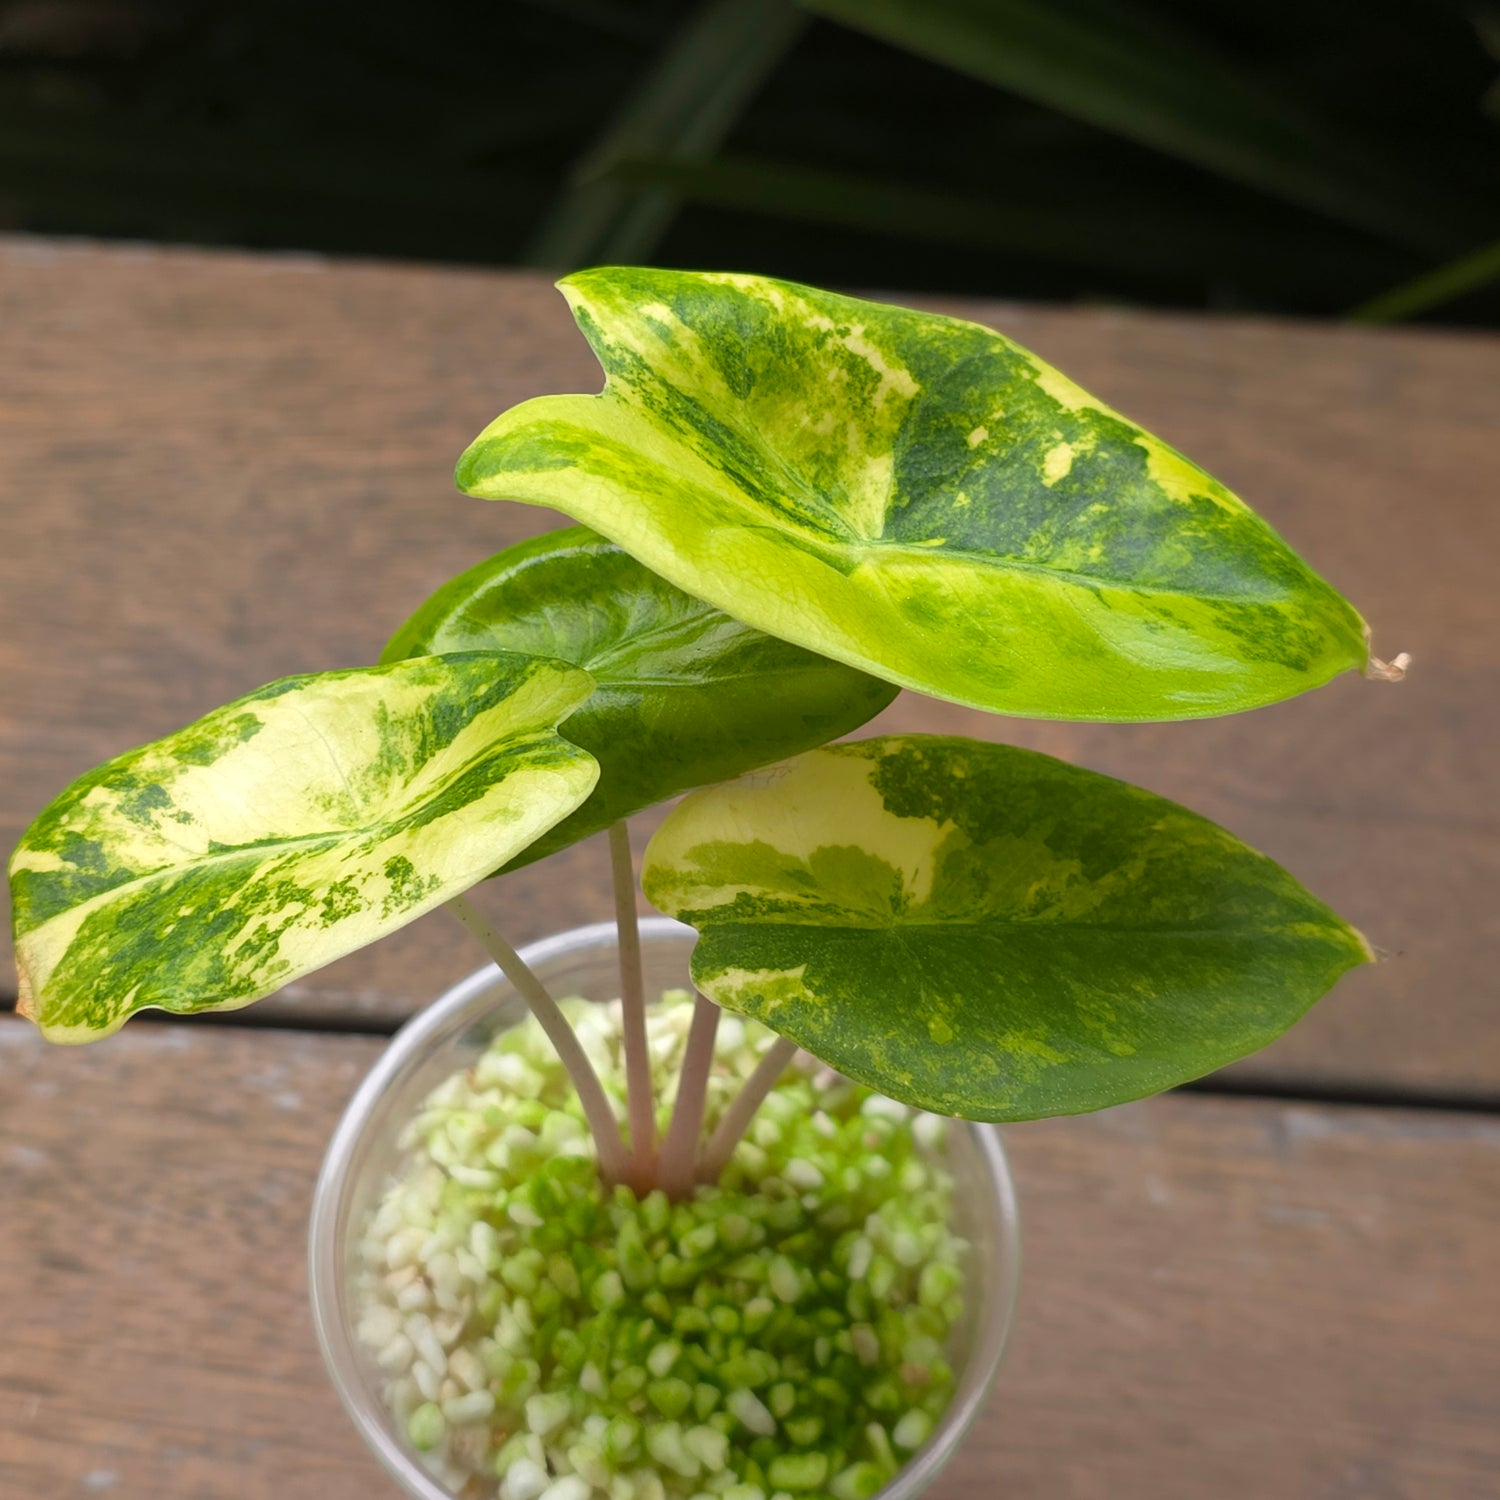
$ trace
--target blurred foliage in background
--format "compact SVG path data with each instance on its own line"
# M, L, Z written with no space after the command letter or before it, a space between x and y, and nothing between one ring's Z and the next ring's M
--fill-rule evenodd
M747 269L833 285L1500 325L1500 0L857 0L126 0L0 0L0 229L566 268L608 260Z

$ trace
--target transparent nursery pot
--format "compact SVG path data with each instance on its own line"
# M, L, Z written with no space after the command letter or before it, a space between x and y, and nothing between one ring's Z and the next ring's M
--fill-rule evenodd
M453 1494L423 1468L381 1395L381 1374L356 1334L353 1282L361 1229L403 1156L396 1139L428 1093L454 1071L472 1064L497 1034L524 1020L526 1006L497 968L489 965L453 987L404 1026L353 1097L332 1138L316 1187L309 1231L310 1298L316 1332L335 1387L360 1434L405 1494L416 1500L453 1500ZM948 1133L948 1164L955 1177L956 1228L974 1246L969 1265L969 1310L957 1331L963 1342L949 1352L957 1378L954 1398L926 1444L879 1493L875 1500L913 1500L928 1487L956 1449L981 1407L999 1366L1013 1314L1019 1274L1019 1230L1014 1185L994 1127L957 1122ZM553 994L609 1001L619 994L615 925L602 923L558 934L521 950L523 958ZM688 964L697 933L671 919L651 918L640 923L647 996L688 986Z

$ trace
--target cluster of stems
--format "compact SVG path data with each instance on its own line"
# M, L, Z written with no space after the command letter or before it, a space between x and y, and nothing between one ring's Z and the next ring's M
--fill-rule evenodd
M625 821L610 826L609 839L620 969L620 996L627 1093L627 1134L623 1133L593 1067L555 999L502 935L461 895L447 903L522 996L554 1047L576 1090L595 1144L601 1176L607 1185L623 1183L640 1197L659 1188L675 1202L689 1196L696 1184L716 1182L755 1115L798 1049L786 1038L777 1037L723 1115L706 1143L701 1138L720 1009L698 993L668 1129L659 1141L646 1024L646 998L636 906L634 868Z

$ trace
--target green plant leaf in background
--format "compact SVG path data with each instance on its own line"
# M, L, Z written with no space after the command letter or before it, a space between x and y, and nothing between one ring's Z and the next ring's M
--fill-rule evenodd
M237 1008L383 935L469 887L585 800L598 776L594 760L554 729L593 689L587 673L556 662L474 653L284 679L216 711L175 734L116 758L72 784L31 824L9 863L22 1010L54 1041L77 1042L107 1036L143 1007L185 1012Z
M897 690L879 680L740 624L650 572L619 547L583 527L543 535L512 547L452 580L426 601L388 644L382 660L474 649L522 652L566 661L588 670L596 685L593 695L566 720L561 732L598 759L601 779L588 801L519 854L511 867L529 863L683 790L717 781L837 738L864 724L892 700Z
M808 20L790 0L708 0L694 11L607 124L600 138L574 167L571 182L534 235L523 257L524 263L554 270L569 269L598 260L648 258L678 210L675 195L661 190L638 191L605 178L611 164L624 154L661 152L678 161L698 161L712 154L734 125L736 119L804 29Z
M1117 0L799 0L805 8L1105 129L1396 243L1434 254L1450 250L1473 230L1468 206L1434 190L1390 159L1331 122L1289 103L1185 36L1175 34L1147 9Z
M1279 293L1347 299L1349 286L1394 281L1406 272L1408 256L1362 240L1284 233L1260 215L1251 235L1245 220L1221 213L1205 214L1202 205L1154 205L1145 213L1125 182L1113 197L1097 190L1058 195L1065 176L1045 160L1010 163L1005 195L980 196L736 153L697 162L667 155L628 155L600 165L610 182L669 192L686 202L950 245L990 249L1105 271L1202 277L1207 267Z
M456 480L469 494L555 506L607 535L673 583L755 627L921 692L999 712L1048 718L1138 720L1200 717L1246 709L1294 695L1369 660L1361 618L1238 499L1187 460L1003 336L962 320L862 301L760 277L614 268L580 273L560 283L609 378L602 395L538 397L500 416L461 457Z
M1154 1093L1214 1069L1273 1040L1348 969L1372 957L1363 938L1277 866L1210 822L1148 792L1030 751L961 739L909 735L835 745L684 799L650 842L642 878L646 894L661 910L699 928L692 979L712 1001L760 1020L858 1081L934 1112L1009 1121L1087 1111Z
M1500 278L1500 241L1496 241L1391 289L1353 309L1348 315L1351 321L1367 323L1389 323L1401 321L1480 289Z

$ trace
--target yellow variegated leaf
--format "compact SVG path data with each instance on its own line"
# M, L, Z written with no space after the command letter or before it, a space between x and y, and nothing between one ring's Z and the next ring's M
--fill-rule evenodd
M481 880L584 801L598 777L594 759L556 733L555 724L588 698L594 684L586 672L556 662L496 653L466 653L280 680L153 744L126 753L73 783L30 826L9 863L22 1010L55 1042L85 1041L109 1034L144 1007L184 1012L237 1008L383 935Z
M470 494L557 507L605 534L677 586L757 628L907 687L993 711L1040 717L1107 720L1188 719L1246 709L1297 694L1369 659L1362 619L1233 494L1182 456L998 333L970 323L753 276L613 268L577 273L560 284L608 376L602 395L539 397L500 416L460 459L457 481Z
M657 908L698 928L692 978L712 1001L760 1020L857 1080L922 1108L989 1121L1083 1112L1147 1095L1207 1072L1272 1041L1347 969L1371 958L1364 939L1275 864L1205 819L1148 792L1030 751L950 737L898 736L834 745L689 796L669 815L647 848L642 885Z

